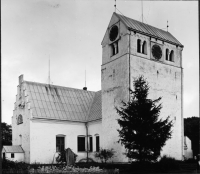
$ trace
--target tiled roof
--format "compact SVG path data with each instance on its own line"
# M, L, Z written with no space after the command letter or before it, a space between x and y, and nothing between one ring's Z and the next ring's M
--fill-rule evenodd
M101 104L96 104L97 103L101 103L101 101L95 101L101 99L100 97L96 97L96 93L101 94L101 92L95 92L77 89L52 85L45 84L33 82L24 81L26 85L26 89L29 96L29 100L31 104L31 108L33 112L33 118L43 118L60 120L64 120L84 122L90 121L98 119L101 119ZM95 105L95 108L99 111L96 113L92 113L95 115L90 116L90 119L88 120L90 114L90 110L93 111L94 106L92 105Z
M93 101L89 114L88 121L96 120L101 118L102 114L102 108L101 110L102 106L101 108L102 104L102 98L101 91L98 91L97 93L96 91Z
M13 146L3 146L4 150L8 153L24 153L24 152L21 146L17 145Z
M115 14L119 17L122 22L128 27L128 29L138 32L145 35L151 36L155 38L157 38L164 41L178 45L182 47L184 47L183 46L172 34L168 32L157 28L141 22L135 20L119 14L115 13L113 14Z

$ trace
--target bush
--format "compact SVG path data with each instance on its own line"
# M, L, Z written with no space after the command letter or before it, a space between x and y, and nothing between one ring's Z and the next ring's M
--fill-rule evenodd
M95 163L95 162L92 158L88 158L88 161L87 158L82 158L84 159L80 159L79 162L80 163L84 163L88 162L91 163Z
M112 149L102 149L101 147L100 151L95 153L95 157L100 159L102 163L106 163L109 159L113 158L114 156L115 151Z
M2 173L5 174L37 174L50 173L54 174L69 173L86 173L90 174L94 173L109 174L118 174L120 170L116 169L101 169L98 165L99 164L93 163L97 165L96 166L87 166L86 163L82 163L82 164L86 164L81 167L77 166L69 166L62 164L64 165L40 164L32 164L30 165L23 162L11 161L7 159L6 159L2 161ZM87 163L90 164L92 163Z
M36 170L30 170L30 173L34 174L35 172L38 173L82 173L86 172L91 173L99 173L104 171L98 167L82 168L78 168L71 166L67 166L60 168L59 168L55 166L41 166L43 167L38 167L40 168L35 171Z
M23 170L24 171L29 169L29 164L27 164L24 162L12 161L7 159L3 159L2 162L2 169L5 170L10 169Z
M184 162L187 163L195 163L197 161L195 159L191 158L187 159L185 159Z
M176 158L169 157L165 155L160 159L160 161L158 163L159 167L161 171L178 170L180 169L179 164L180 163L176 160L174 159Z

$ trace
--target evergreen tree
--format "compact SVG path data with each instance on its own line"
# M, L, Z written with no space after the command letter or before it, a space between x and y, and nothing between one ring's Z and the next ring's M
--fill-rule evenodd
M2 146L5 145L12 145L12 129L11 125L6 124L8 123L2 122L1 125L1 130L2 142Z
M141 162L148 161L156 161L159 156L160 156L160 152L166 141L170 138L172 133L171 129L172 125L172 121L169 120L169 116L163 120L158 118L162 107L160 103L161 97L157 99L153 100L147 98L149 89L149 86L142 75L133 81L134 91L130 89L131 98L130 101L126 103L122 101L124 107L116 108L117 112L120 116L120 119L117 120L120 126L120 130L118 130L120 139L119 140L125 147L127 151L126 156L132 159L136 159L136 160Z

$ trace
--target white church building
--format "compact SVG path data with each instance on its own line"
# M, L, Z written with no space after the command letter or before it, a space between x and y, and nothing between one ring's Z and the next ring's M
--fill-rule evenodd
M88 155L92 159L96 160L93 153L100 148L112 149L116 150L115 157L111 160L114 162L127 162L130 160L124 155L125 149L118 141L119 137L117 129L120 128L116 119L120 118L116 112L115 107L122 106L121 101L129 101L130 97L129 88L133 89L133 80L141 74L148 81L150 88L149 98L154 99L162 96L162 109L159 117L163 118L170 117L174 124L172 130L172 138L168 140L162 150L161 155L165 154L180 160L182 160L184 155L183 120L183 79L182 56L183 45L172 35L168 32L118 14L114 12L106 31L102 43L101 87L101 90L96 92L88 91L87 88L81 89L77 89L59 86L26 81L22 74L19 78L19 82L12 120L13 137L12 141L13 145L20 145L24 152L24 161L28 163L52 163L55 154L61 150L69 148L78 155L77 161L84 158Z

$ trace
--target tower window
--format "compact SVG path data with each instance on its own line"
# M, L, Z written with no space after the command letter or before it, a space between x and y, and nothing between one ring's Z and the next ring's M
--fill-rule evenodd
M169 49L166 49L166 60L168 60L169 53Z
M118 41L117 41L111 44L111 56L113 56L117 54L118 52Z
M115 55L115 51L114 44L112 44L111 47L111 56Z
M23 119L22 115L19 115L17 119L17 124L22 124L23 123Z
M141 49L140 44L141 46L141 40L139 38L137 41L137 52L140 53L141 53Z
M144 41L142 47L142 52L143 54L147 54L147 45L146 41Z
M170 53L169 57L169 61L174 61L174 53L173 49Z

